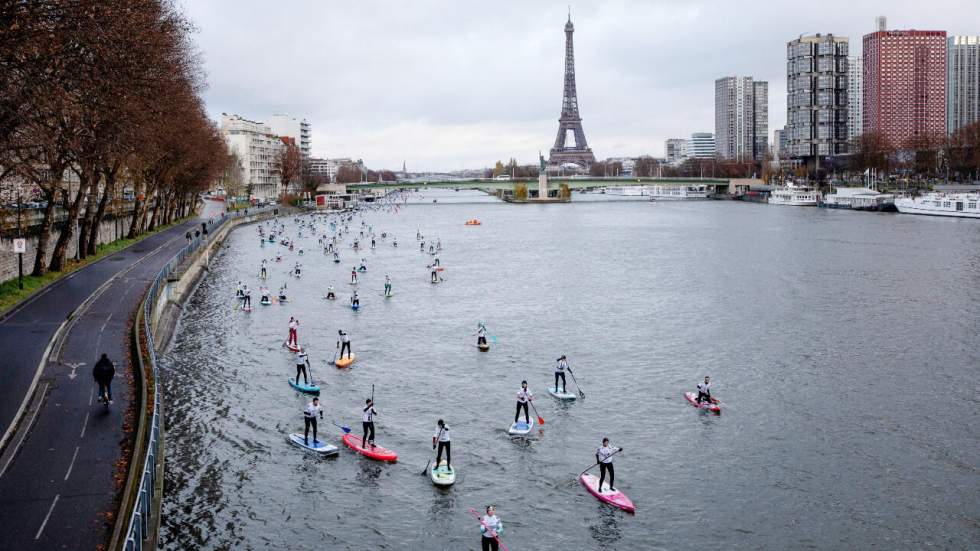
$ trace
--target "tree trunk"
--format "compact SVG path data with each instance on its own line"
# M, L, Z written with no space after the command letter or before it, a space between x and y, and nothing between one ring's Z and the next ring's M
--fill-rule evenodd
M98 245L98 240L101 226L107 207L109 201L114 194L116 169L105 169L103 175L105 182L103 192L93 219L93 223L89 230L88 247L87 254L96 254Z
M149 223L147 224L146 231L152 231L155 229L157 222L157 218L161 202L160 194L157 194L155 198L151 217Z
M32 272L32 276L40 276L47 272L46 263L46 257L51 234L51 229L54 217L54 213L56 206L56 193L50 193L46 188L42 187L47 204L43 211L43 215L40 227L40 233L38 242L36 248L36 255Z
M89 186L88 175L84 176L80 175L81 184L78 192L74 200L71 200L70 191L62 190L69 205L67 216L63 224L59 238L55 246L49 268L50 271L61 271L65 268L67 249L68 246L74 238L75 234L75 227L82 201L86 197L86 193ZM81 174L85 174L84 170Z
M82 259L86 258L88 254L89 244L89 236L90 228L98 226L92 226L96 208L94 195L97 193L97 183L99 179L99 173L94 167L91 171L90 183L86 192L84 202L86 211L79 227L78 244L78 257Z

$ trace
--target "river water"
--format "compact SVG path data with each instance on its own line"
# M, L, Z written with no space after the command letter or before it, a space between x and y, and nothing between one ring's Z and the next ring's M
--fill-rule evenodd
M507 205L475 192L430 191L396 213L367 212L365 221L395 236L360 254L343 248L341 265L330 262L307 234L303 258L277 245L260 246L254 225L235 230L185 311L176 342L163 358L167 427L163 547L167 549L479 549L479 527L466 511L496 504L509 549L711 549L980 548L980 386L980 225L976 221L721 202L610 202L579 195L569 205ZM285 443L285 434L301 430L305 398L290 389L294 357L281 347L290 315L300 318L299 340L308 347L326 413L319 432L342 449L336 458L316 459ZM576 482L604 435L626 450L616 458L617 486L636 502L635 516L602 505ZM398 464L378 464L344 448L330 420L359 429L360 409L375 385L379 444L399 452ZM234 286L241 279L256 289L259 262L279 251L285 260L271 266L270 288L287 281L293 303L256 308L250 315L235 309ZM440 416L452 426L457 483L449 490L437 489L421 472L431 456L431 434ZM521 379L528 380L545 425L526 442L507 435ZM565 353L587 398L559 404L546 393L555 358ZM709 374L724 411L715 417L690 407L681 394ZM432 286L415 231L442 242L443 283ZM338 328L348 332L359 361L346 371L331 366ZM350 268L363 255L370 270L362 276L360 312L347 308ZM495 341L487 354L474 347L477 321L484 321ZM300 281L284 275L298 259L306 269ZM381 297L384 273L392 276L395 297ZM331 282L339 291L336 303L320 299ZM470 217L483 220L482 227L463 226Z

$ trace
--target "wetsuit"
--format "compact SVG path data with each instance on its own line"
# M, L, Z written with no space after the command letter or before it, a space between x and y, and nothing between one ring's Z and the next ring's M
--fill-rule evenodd
M373 406L367 406L363 409L362 422L363 431L362 446L374 445L375 429L373 418L377 413Z
M343 358L344 356L345 349L349 358L351 354L351 349L349 336L345 333L341 333L341 346L340 357Z
M386 275L386 279L384 287L384 293L385 295L389 295L391 294L392 286L389 278Z
M316 416L319 412L321 419L323 416L322 408L318 405L310 402L304 411L304 443L308 444L308 437L311 426L312 428L314 444L318 443L317 436L317 421Z
M499 551L499 545L497 540L493 535L499 536L503 535L503 525L499 518L495 514L494 516L484 515L481 520L481 547L482 551Z
M697 400L698 404L705 402L711 403L710 388L710 383L701 382L697 384L698 395Z
M451 468L451 451L450 430L448 426L444 424L442 427L437 426L433 436L434 441L436 442L438 446L437 450L436 467L438 467L442 456L443 449L445 449L446 454L447 468Z
M622 449L610 446L604 446L597 449L596 454L596 459L600 469L600 475L598 487L599 491L602 492L602 485L607 472L609 476L609 489L615 492L614 483L614 470L611 455Z
M514 422L517 423L522 408L525 416L526 423L530 424L529 416L528 403L532 397L532 393L527 389L522 388L517 394L517 403Z
M555 368L555 388L557 391L559 377L561 378L562 386L562 392L565 393L566 383L565 370L568 366L566 360L562 359L559 359Z
M301 351L297 351L295 355L296 363L296 375L295 380L298 384L300 375L302 373L304 384L308 384L307 371L306 367L307 359L307 354Z

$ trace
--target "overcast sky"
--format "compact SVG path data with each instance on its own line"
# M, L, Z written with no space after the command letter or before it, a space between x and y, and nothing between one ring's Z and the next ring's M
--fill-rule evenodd
M362 158L372 168L400 168L404 159L410 171L479 168L510 157L530 163L553 146L561 104L565 24L568 1L348 1L181 0L187 14L197 27L196 38L210 82L204 100L216 121L224 111L259 120L280 112L306 117L312 124L314 156ZM929 0L721 1L673 1L572 3L578 96L586 137L597 157L663 155L663 139L714 130L713 80L734 73L769 81L770 134L785 123L785 43L801 34L830 33L850 38L852 55L859 55L862 35L873 30L876 15L887 15L889 29L937 29L953 34L980 34L980 1Z

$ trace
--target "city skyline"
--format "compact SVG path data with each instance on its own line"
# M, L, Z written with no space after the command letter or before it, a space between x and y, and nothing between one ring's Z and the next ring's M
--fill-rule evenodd
M451 170L486 166L498 158L530 163L553 142L561 93L563 34L569 4L556 2L528 5L515 2L482 6L392 5L372 3L345 6L342 14L318 3L272 12L263 4L187 3L187 13L199 29L195 37L208 73L209 87L204 94L210 116L217 121L223 111L259 119L278 112L308 119L312 126L312 156L363 158L369 166L397 168L406 160L409 170ZM980 9L971 3L951 1L922 6L909 1L856 6L841 1L808 12L776 3L733 6L708 2L682 5L662 4L571 5L576 34L578 92L589 141L597 157L650 154L662 157L664 140L713 128L715 79L743 73L769 82L769 131L784 127L786 116L785 44L801 34L832 33L856 43L875 29L875 16L886 15L890 29L946 30L949 35L973 35ZM736 18L746 23L736 31L727 24Z

